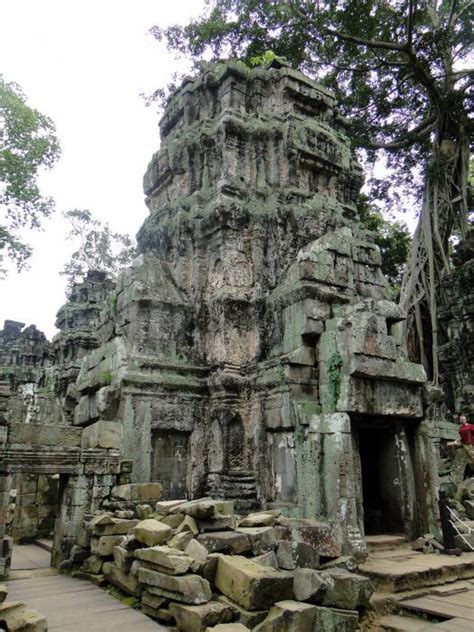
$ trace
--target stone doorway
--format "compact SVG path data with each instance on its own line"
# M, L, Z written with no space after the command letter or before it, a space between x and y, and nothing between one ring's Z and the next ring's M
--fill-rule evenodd
M359 425L357 430L360 462L360 488L364 530L366 535L391 534L402 534L413 535L415 517L416 498L413 465L409 437L401 423L392 423L388 420L370 424Z
M159 481L163 486L164 497L168 499L178 499L187 497L187 481L188 447L189 437L188 433L166 430L154 431L152 438L152 460L151 469L153 481Z

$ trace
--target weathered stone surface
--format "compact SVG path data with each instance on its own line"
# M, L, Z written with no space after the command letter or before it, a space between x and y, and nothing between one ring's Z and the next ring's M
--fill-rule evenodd
M123 519L111 518L110 523L104 524L94 524L90 523L92 528L92 533L97 536L106 535L125 535L130 533L133 529L139 522L139 520L131 520Z
M177 533L169 540L168 545L173 548L176 548L181 550L185 550L188 545L194 538L193 532L189 531L184 531Z
M239 527L256 527L273 526L276 522L279 516L280 512L270 511L272 512L261 512L253 513L249 514L239 522Z
M278 539L287 540L300 541L313 547L320 556L329 557L339 557L342 552L342 542L334 528L330 524L308 520L294 519L282 517L278 519L280 527L275 527Z
M233 612L231 608L217 601L210 601L208 603L196 606L192 606L180 604L170 604L170 611L174 616L178 630L185 632L204 632L208 626L214 626L220 623L224 623L231 622L233 618Z
M332 606L352 610L367 605L375 587L369 578L346 571L343 569L335 569L330 571L323 571L327 585L322 604L328 606Z
M227 531L219 532L218 531L197 535L196 540L210 552L227 553L237 555L250 551L253 546L249 537L246 533L241 533L237 531Z
M240 527L236 529L236 533L241 533L247 536L250 540L252 551L254 555L260 555L273 550L277 547L277 543L275 531L271 526L263 526L261 527Z
M229 623L225 624L219 624L211 628L207 628L205 632L248 632L249 628L240 623Z
M271 567L277 569L279 568L277 559L276 555L274 551L270 551L268 552L252 558L252 561L261 565Z
M8 591L5 585L1 584L0 585L0 604L4 602L7 596L8 592Z
M185 548L185 553L195 561L193 562L203 563L207 560L209 553L208 549L199 542L193 538Z
M149 546L153 546L165 543L171 538L173 531L170 527L154 519L147 519L140 522L133 528L133 534L136 539Z
M127 593L136 597L140 596L142 589L142 587L135 576L131 574L127 574L119 569L113 562L105 562L102 567L102 571L108 581Z
M174 549L167 546L156 546L149 548L139 549L135 551L135 557L140 560L157 567L156 570L174 575L178 575L186 573L193 563L193 558L182 551L178 549Z
M111 557L113 554L113 548L121 544L125 537L121 535L106 535L108 536L92 537L91 540L91 553L103 557Z
M166 514L170 513L174 509L178 507L178 506L187 502L184 498L183 500L166 500L158 501L155 506L155 511L159 514Z
M82 566L82 570L87 573L94 574L96 575L101 573L102 567L104 562L103 558L97 555L91 555L83 562ZM114 550L116 547L113 547Z
M312 632L316 630L324 630L324 632L353 632L357 629L358 612L338 611L293 601L287 600L275 604L270 611L267 618L255 628L255 632Z
M316 608L308 604L288 600L279 602L272 607L267 617L263 622L256 626L255 630L259 632L313 632L314 628Z
M293 597L293 579L290 574L270 568L259 565L241 556L219 556L215 581L216 586L222 593L248 610L261 610L269 607L278 600Z
M328 586L328 582L323 573L309 569L296 569L294 572L294 595L297 601L306 601L315 604L321 604Z
M231 608L234 613L234 619L249 628L252 629L259 623L265 619L268 613L268 610L252 611L246 609L224 595L218 595L216 600Z
M26 605L20 602L5 602L0 605L0 624L5 625L7 630L13 632L47 632L48 627L46 618L36 610L28 608Z
M124 500L131 501L151 501L161 498L163 491L163 486L159 483L142 483L122 485L113 487L111 493L113 497Z
M315 548L310 545L303 542L291 541L283 541L278 544L278 547L276 553L278 563L280 568L288 570L292 570L298 568L317 568L319 565L319 556Z
M116 449L120 449L122 442L122 425L115 421L106 421L100 420L85 428L82 433L82 448L85 449L97 448Z
M215 518L219 518L225 516L232 516L234 512L234 507L232 501L224 501L214 500L211 498L206 498L202 499L197 499L180 504L170 510L170 513L183 513L196 519L203 520Z
M145 584L147 589L150 593L168 598L175 601L197 605L210 601L212 595L209 583L207 580L197 575L172 576L146 568L139 568L138 577L140 583Z
M122 546L113 546L113 552L114 562L117 567L121 572L125 573L129 573L134 557L134 553L126 549Z

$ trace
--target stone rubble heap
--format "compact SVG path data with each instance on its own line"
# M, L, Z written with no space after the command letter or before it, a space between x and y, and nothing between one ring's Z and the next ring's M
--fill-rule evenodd
M143 612L152 618L186 632L257 630L261 632L322 629L351 631L357 629L358 609L367 605L374 588L370 580L353 572L358 566L353 558L340 556L339 546L328 524L283 517L279 511L261 511L242 518L235 514L233 502L208 497L190 501L182 500L157 501L153 507L142 499L152 496L159 484L122 485L112 489L112 498L104 503L107 509L84 523L78 542L72 552L72 561L84 560L78 575L101 585L108 582L137 599Z
M16 601L14 602L7 602L6 599L8 592L6 586L0 584L0 629L12 632L47 632L48 626L46 618L37 611L26 607L24 603Z

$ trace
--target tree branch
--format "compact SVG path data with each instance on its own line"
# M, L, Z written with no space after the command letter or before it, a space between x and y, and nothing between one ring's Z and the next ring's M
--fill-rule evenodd
M413 31L414 14L416 9L416 0L410 0L409 3L408 9L407 32L407 46L410 50L412 49Z
M392 150L402 148L414 143L421 138L430 132L437 120L437 115L433 115L422 122L416 127L403 134L396 139L388 143L367 142L360 139L355 139L360 145L368 149L383 149Z

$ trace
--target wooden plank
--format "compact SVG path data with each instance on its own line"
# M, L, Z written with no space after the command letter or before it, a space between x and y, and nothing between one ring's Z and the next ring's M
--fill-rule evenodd
M421 597L416 599L400 601L399 603L404 609L411 610L446 618L451 618L458 617L474 621L474 611L472 607L466 607L448 603L444 600L440 600L439 598L427 597Z

